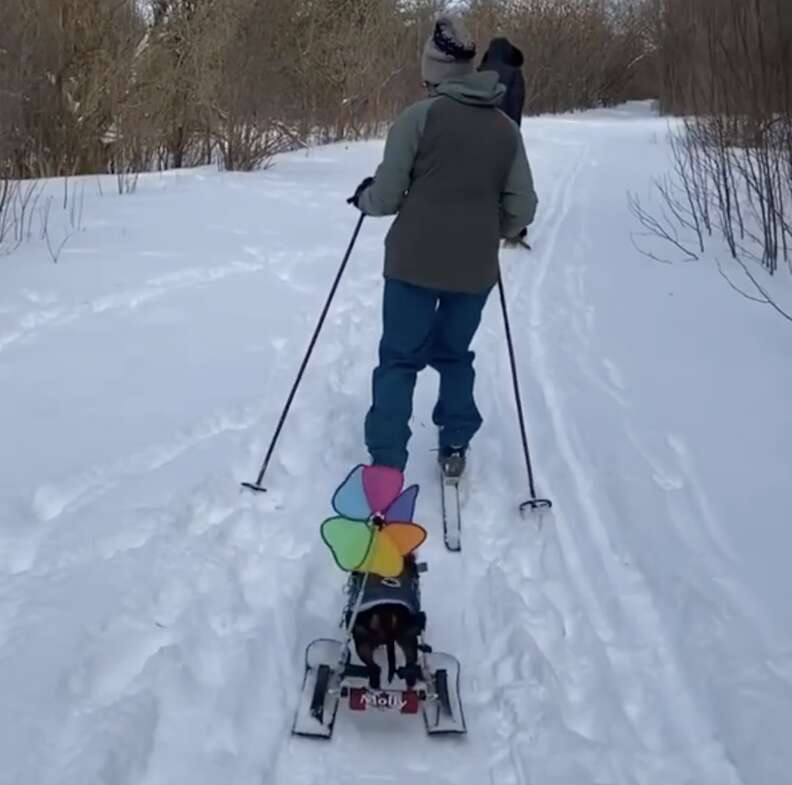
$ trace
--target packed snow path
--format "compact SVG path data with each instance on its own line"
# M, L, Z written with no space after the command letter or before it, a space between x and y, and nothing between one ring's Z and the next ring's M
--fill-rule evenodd
M433 645L460 657L469 734L465 740L426 739L419 720L341 713L331 744L289 737L307 641L336 632L343 580L318 535L333 489L352 465L363 460L362 427L378 340L383 221L367 220L270 472L266 497L239 494L238 481L253 479L357 216L343 200L379 160L381 142L333 147L282 157L270 171L248 176L197 170L145 177L137 194L122 197L85 179L85 230L70 237L56 266L36 241L0 261L0 752L2 785L367 785L410 782L462 785L781 785L792 781L792 626L788 497L792 458L790 335L779 318L734 294L708 264L667 266L640 257L631 245L626 191L646 192L649 177L666 166L665 123L634 108L525 122L525 135L541 202L530 253L506 250L502 258L539 487L556 502L553 516L521 522L515 508L526 496L500 312L493 296L477 340L478 398L486 422L472 453L461 555L442 549L430 413L436 379L428 370L418 385L408 481L423 484L416 518L430 529L422 591Z

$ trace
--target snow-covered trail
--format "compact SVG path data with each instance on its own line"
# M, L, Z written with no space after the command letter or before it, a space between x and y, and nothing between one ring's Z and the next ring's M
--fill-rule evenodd
M784 530L792 425L783 392L792 388L784 325L733 294L706 266L666 267L640 258L631 246L625 193L645 189L650 175L664 165L663 124L638 110L530 120L524 130L541 200L532 253L504 251L503 265L539 486L556 504L543 521L520 521L515 509L526 493L497 297L492 297L477 341L478 399L486 422L473 451L461 555L442 549L430 413L436 381L428 371L418 383L408 481L423 483L417 516L430 530L423 592L433 645L460 657L469 735L463 740L425 738L420 721L341 714L330 745L289 737L306 642L335 631L343 581L317 534L333 489L348 468L363 459L362 428L379 330L381 243L388 222L367 221L288 425L263 498L239 493L238 482L254 476L355 220L342 198L378 161L382 143L332 147L283 158L273 170L252 177L189 172L147 178L135 197L88 197L86 231L71 239L56 267L33 245L0 264L0 492L0 754L6 763L0 781L30 785L313 784L402 782L411 777L425 783L777 785L791 780L785 730L792 721L792 639L784 558L792 539Z

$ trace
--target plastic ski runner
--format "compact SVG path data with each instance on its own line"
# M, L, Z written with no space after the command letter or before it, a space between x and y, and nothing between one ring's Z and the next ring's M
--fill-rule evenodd
M348 652L344 642L327 639L319 639L312 642L306 651L304 679L292 733L304 737L331 739L336 716L340 701L340 686L343 670L348 659Z
M460 668L458 660L449 654L433 652L426 655L425 668L429 676L432 688L431 699L424 702L422 708L427 734L432 735L466 734L467 730L460 695Z

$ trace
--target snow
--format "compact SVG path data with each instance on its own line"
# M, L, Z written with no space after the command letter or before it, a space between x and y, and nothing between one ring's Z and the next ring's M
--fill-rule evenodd
M114 194L112 179L72 182L85 198L83 230L70 236L56 265L36 238L0 263L0 783L9 785L336 784L402 782L517 785L781 785L792 780L792 627L788 496L792 454L790 327L774 313L734 294L711 263L662 265L639 255L631 244L627 191L646 192L650 177L667 167L666 123L635 104L618 110L525 120L524 129L541 203L530 237L534 251L505 250L502 258L539 490L554 499L554 514L521 521L515 509L526 493L497 297L492 297L477 339L478 399L486 422L472 455L461 555L442 549L430 413L436 381L428 370L418 384L408 481L423 483L416 516L430 530L422 589L432 645L461 659L468 735L464 740L427 739L418 720L341 713L330 744L290 737L307 641L336 633L344 579L318 536L334 487L364 455L361 431L379 332L382 241L389 222L367 219L268 476L266 496L241 493L239 481L253 480L357 217L343 200L380 159L382 142L338 145L281 157L270 171L240 176L203 169L144 176L134 195ZM51 233L56 244L68 233L68 216L53 208Z

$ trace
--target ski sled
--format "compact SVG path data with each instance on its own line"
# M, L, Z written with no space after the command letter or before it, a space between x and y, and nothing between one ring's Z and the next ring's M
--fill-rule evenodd
M354 712L381 711L409 715L422 714L426 730L429 735L466 734L464 715L459 693L460 667L456 658L444 653L422 652L419 680L413 688L371 690L368 685L367 672L363 666L354 664L349 646L340 640L318 639L308 645L306 652L305 671L300 701L292 731L294 735L312 738L331 739L337 714L342 703Z
M348 624L346 640L316 639L306 648L304 676L300 699L292 731L295 736L331 739L339 707L344 704L352 712L378 711L406 715L422 714L428 735L466 734L466 727L460 695L460 664L452 655L433 651L419 636L418 643L418 678L410 689L402 679L403 668L398 666L393 680L385 688L374 690L370 688L367 668L358 659ZM348 585L349 597L344 617L360 602L361 584L351 575ZM353 593L357 585L359 592Z
M394 712L405 715L422 713L428 734L465 734L466 728L459 692L460 666L455 657L434 651L423 640L426 618L421 609L419 576L427 567L417 562L414 553L426 539L427 531L413 520L419 488L416 484L405 488L403 473L392 467L359 465L353 468L332 496L334 516L321 523L320 532L338 567L347 573L346 598L340 625L344 632L343 640L317 639L307 646L303 683L293 729L294 735L330 739L341 703L356 712ZM385 648L388 657L387 684L383 689L382 668L376 661ZM383 618L390 618L389 635L384 634Z

